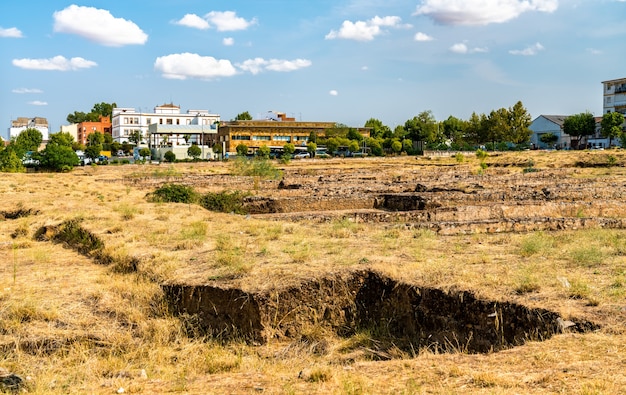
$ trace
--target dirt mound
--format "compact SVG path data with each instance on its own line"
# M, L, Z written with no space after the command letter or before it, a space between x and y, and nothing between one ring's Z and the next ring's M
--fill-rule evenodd
M193 316L204 333L230 338L243 338L257 343L280 337L298 338L307 328L319 325L330 329L342 336L349 336L366 329L383 342L391 342L400 349L417 350L425 347L442 351L454 350L475 353L495 351L523 344L528 340L544 340L568 328L583 332L599 328L594 323L574 319L568 322L554 312L542 309L533 309L514 303L480 300L468 291L448 291L402 283L373 271L356 271L316 279L297 286L256 293L207 285L201 286L170 284L162 286L167 299L175 314Z

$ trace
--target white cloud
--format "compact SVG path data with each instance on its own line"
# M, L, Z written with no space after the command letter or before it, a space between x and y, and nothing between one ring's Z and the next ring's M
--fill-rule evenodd
M346 20L343 22L341 27L338 31L332 30L324 37L328 40L333 39L349 39L359 41L371 41L377 36L386 32L380 27L401 28L406 28L411 27L411 25L401 24L401 18L397 16L390 16L380 17L376 16L368 21L359 21L353 22Z
M209 56L201 56L197 54L189 53L181 53L158 57L155 61L154 68L162 73L163 78L184 80L188 78L195 78L208 80L223 77L229 77L238 73L229 60L222 59L218 60Z
M509 53L513 55L532 56L545 49L540 43L537 43L533 45L526 48L522 50L510 50Z
M237 64L237 67L244 71L250 72L255 75L261 72L266 71L288 72L297 70L303 68L308 67L313 63L309 60L305 59L297 59L292 61L276 59L265 60L264 58L247 59L244 62Z
M338 91L336 90L330 90L329 93L329 95L334 96L338 96Z
M32 101L28 102L28 104L38 106L47 106L48 104L48 103L44 101L34 100L36 101Z
M419 32L415 34L414 39L416 41L423 42L435 40L434 39L433 37L421 32Z
M212 11L203 17L216 26L218 31L231 31L244 30L256 23L256 18L248 21L241 17L237 17L236 13L232 11L226 11L222 12L216 11Z
M12 93L22 94L37 93L42 93L44 92L40 89L33 88L35 89L27 88L18 88L12 90Z
M599 55L603 54L603 51L598 49L592 48L587 48L586 51L593 55ZM622 1L626 2L626 0L619 0Z
M18 29L14 27L10 28L4 28L0 27L0 37L7 38L19 38L23 37L22 32Z
M71 5L63 10L54 12L53 16L55 21L54 26L54 31L64 33L75 34L102 45L115 47L134 44L143 44L147 41L148 37L134 22L121 18L116 18L107 10L81 6Z
M69 59L59 55L52 58L44 59L30 59L26 58L20 59L13 59L12 64L17 67L25 69L34 70L70 71L71 70L75 70L97 66L97 62L90 61L80 57L76 57Z
M488 52L488 48L482 47L478 47L470 48L464 43L456 43L449 48L449 50L455 53L462 54L479 53L483 53Z
M363 71L368 71L369 69L369 67L367 66L362 66L361 69Z
M467 25L471 26L486 25L493 23L503 23L516 18L526 12L554 12L558 7L558 0L423 0L421 5L418 6L414 15L424 15L432 18L435 22L446 25Z
M209 23L204 19L197 15L193 14L187 14L179 20L174 22L174 24L180 25L184 26L198 29L203 30L209 29L210 27Z
M227 37L222 40L223 45L227 46L231 46L234 45L234 38L230 37Z

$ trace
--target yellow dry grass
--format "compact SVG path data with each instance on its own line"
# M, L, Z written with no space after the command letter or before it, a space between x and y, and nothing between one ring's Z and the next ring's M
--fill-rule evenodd
M402 224L370 224L339 220L328 223L272 221L207 211L195 205L147 203L145 196L148 190L134 186L124 176L155 178L229 173L229 163L162 165L79 168L68 174L2 174L0 178L0 212L22 208L38 210L37 214L0 221L0 366L27 378L29 392L37 394L95 393L112 394L123 388L126 393L155 394L159 393L374 394L471 393L481 394L546 393L615 394L626 388L626 259L626 231L605 229L515 234L440 236L430 231L409 229ZM394 360L377 362L371 353L371 337L365 332L347 340L312 326L306 335L310 342L277 340L261 346L189 337L190 328L167 312L159 285L164 282L217 283L253 290L266 290L338 271L368 267L401 280L426 286L472 290L480 297L551 309L567 317L586 318L602 325L601 331L587 334L566 334L497 353L472 356L461 351L442 355L419 349L412 355L398 350ZM296 161L281 166L287 171L387 171L392 178L412 169L451 165L462 171L478 172L478 160L469 156L459 163L453 158L414 158ZM615 155L618 163L625 161L622 152L595 153L539 152L505 154L489 157L486 172L521 172L521 168L499 167L500 163L527 163L539 169L570 167L573 177L602 177L619 182L626 180L625 168L572 168L582 155ZM104 240L106 253L118 263L106 266L61 245L33 239L37 228L79 218L83 226ZM133 274L119 266L135 258L140 264ZM258 181L248 181L250 193L257 193Z

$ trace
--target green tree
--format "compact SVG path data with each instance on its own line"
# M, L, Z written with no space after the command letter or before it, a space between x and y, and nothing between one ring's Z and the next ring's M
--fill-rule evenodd
M335 153L338 149L340 144L336 138L330 138L328 139L327 139L325 144L328 150L331 154Z
M312 159L314 157L317 150L317 145L315 142L311 142L311 141L307 143L306 148L307 146L307 151L309 154Z
M403 146L401 142L397 140L394 140L391 145L391 149L396 155L400 153L402 150Z
M15 173L20 172L24 172L25 168L22 162L22 157L17 155L16 148L12 143L0 152L0 171L3 172Z
M577 143L576 142L577 148L581 148L581 141L587 136L593 135L595 133L596 123L593 115L589 112L584 112L567 117L563 123L563 132L573 137L576 137ZM584 147L587 144L583 144Z
M70 133L66 132L59 132L57 133L51 134L49 137L48 144L57 144L63 146L72 147L74 140L73 136Z
M360 152L361 149L358 141L352 140L348 145L348 147L347 147L350 152Z
M267 145L263 145L259 147L256 152L256 156L262 159L268 159L270 154L270 149Z
M86 157L91 159L93 163L99 156L101 151L101 145L88 145L85 150L84 152Z
M20 133L15 139L14 142L16 150L16 154L21 158L27 151L32 151L37 152L42 142L43 138L42 133L38 129L32 128L28 128Z
M166 151L164 155L164 160L169 163L171 163L175 161L176 160L176 156L174 152L172 151Z
M249 112L248 111L244 111L244 112L238 114L235 118L235 120L252 120L253 118Z
M244 157L246 156L248 151L248 147L246 144L242 143L241 143L236 146L237 157L238 156Z
M477 143L482 143L487 142L487 118L485 114L479 115L473 112L466 124L465 135L468 142Z
M371 128L370 136L376 138L388 138L391 133L391 131L389 127L385 125L379 119L371 118L365 122L364 127Z
M414 141L423 141L429 143L435 143L438 139L438 125L432 111L428 110L420 113L416 116L406 121L404 127L408 138L410 138Z
M202 152L200 147L196 144L192 144L187 150L187 154L193 158L195 160L196 160L201 156Z
M149 148L145 147L143 148L141 148L138 153L142 160L146 160L146 158L150 158L151 156L151 152Z
M288 143L283 146L283 158L288 159L290 159L294 153L295 151L295 145L291 143Z
M73 138L69 133L56 133L51 135L45 149L41 152L40 159L40 165L44 168L55 171L69 171L79 164L79 159L78 157L72 148Z
M624 122L624 117L621 113L615 112L611 112L603 115L601 123L601 132L604 137L609 139L609 146L610 148L612 139L620 137L623 132L622 129L622 125Z
M486 127L486 142L492 142L495 148L495 143L498 142L505 141L509 127L509 114L507 108L501 108L497 110L492 110L487 118Z
M346 138L348 138L350 140L362 141L364 138L362 134L355 129L353 128L349 128L348 133L347 131Z
M104 142L105 138L104 139L104 134L99 132L95 132L90 134L87 136L87 146L92 146L97 145L101 146Z
M113 108L117 107L117 103L110 103L100 102L102 103L98 103L94 104L93 109L92 107L91 113L93 113L104 116L105 117L112 117L112 114Z
M444 134L445 138L454 143L459 143L464 140L464 130L466 125L464 121L453 116L449 116L446 120L442 122L443 136Z
M128 139L128 141L136 146L138 146L141 142L143 137L141 131L142 130L134 130L129 134Z
M532 132L529 128L531 121L531 116L523 105L521 101L518 101L513 107L508 109L508 140L516 144L529 143Z
M550 147L551 147L558 141L558 137L556 134L552 133L545 133L540 136L539 140L543 143Z

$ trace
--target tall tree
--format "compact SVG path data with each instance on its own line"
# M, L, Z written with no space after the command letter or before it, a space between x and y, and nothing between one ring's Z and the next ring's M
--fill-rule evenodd
M374 118L370 118L370 119L366 121L364 127L371 128L370 136L376 138L388 138L391 131L389 127L385 125L379 120Z
M235 120L252 120L253 118L249 112L248 111L244 111L244 112L238 114L235 118Z
M513 107L508 109L509 120L508 139L515 144L528 143L533 132L529 128L531 121L531 116L523 105L521 101L518 101Z
M20 158L28 151L32 151L37 152L43 140L43 136L41 132L37 129L33 128L28 128L23 131L15 138L14 142L17 154Z
M438 125L432 111L428 110L420 113L416 116L410 119L405 122L404 128L407 133L407 137L411 138L414 141L423 141L429 143L433 143L437 141L438 135Z
M41 152L40 163L42 167L56 171L68 171L79 164L79 158L71 147L73 143L73 137L68 133L56 133L51 135L45 149Z
M587 136L593 135L595 133L596 125L595 120L592 114L588 112L573 115L566 118L563 123L563 132L569 135L577 138L577 148L581 146L580 142Z
M128 138L129 142L135 144L133 145L137 146L141 143L143 136L142 138L142 134L140 130L134 130L129 134Z
M90 134L87 136L87 145L90 146L99 145L101 146L104 142L104 134L99 132L95 132Z
M487 118L484 113L479 115L473 112L469 119L467 123L465 132L468 142L479 143L484 143L488 141L486 130L487 128Z
M492 110L487 118L487 130L486 141L493 143L495 148L495 142L501 142L507 139L504 137L507 136L509 127L509 111L505 108L501 108L497 110Z
M619 138L622 133L623 133L622 126L624 122L624 117L621 113L615 112L611 112L603 115L601 123L601 132L604 137L609 138L609 147L611 146L611 142L613 138Z
M458 143L464 140L464 130L466 125L464 121L453 116L449 116L446 120L442 122L442 127L445 138L453 142Z
M112 115L113 108L117 107L117 103L110 103L100 102L102 103L98 103L94 104L93 109L92 107L91 113L93 113L104 116L105 117L109 117L109 119Z

